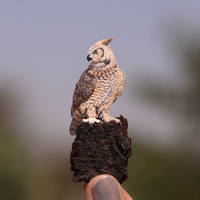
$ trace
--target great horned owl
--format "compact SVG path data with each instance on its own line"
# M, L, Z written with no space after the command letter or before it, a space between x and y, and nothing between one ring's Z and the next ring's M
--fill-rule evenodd
M113 121L120 122L120 120L110 116L109 111L110 107L122 93L125 85L125 75L119 68L116 60L110 46L112 39L105 39L97 42L90 47L88 54L87 59L90 63L88 67L82 74L75 88L73 96L73 103L71 108L71 112L72 120L70 127L70 134L73 135L75 134L76 128L82 121L91 123L99 123L101 118L106 122Z

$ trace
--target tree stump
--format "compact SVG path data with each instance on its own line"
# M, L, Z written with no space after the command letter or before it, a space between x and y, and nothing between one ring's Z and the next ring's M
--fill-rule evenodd
M121 183L126 180L127 176L127 170L128 158L132 155L131 146L131 140L128 136L127 132L128 124L126 119L122 115L117 119L120 119L121 123L117 123L113 121L106 123L105 122L92 124L86 123L82 123L77 127L75 140L72 145L72 150L70 156L71 170L74 172L73 179L74 182L89 182L94 176L102 174L109 174L113 176Z

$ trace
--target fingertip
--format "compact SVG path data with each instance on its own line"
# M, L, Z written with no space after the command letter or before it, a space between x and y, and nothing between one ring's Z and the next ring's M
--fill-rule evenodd
M120 200L120 194L118 184L116 180L108 176L106 176L104 177L98 181L96 183L92 189L92 196L94 200L108 199L113 200Z
M105 199L109 198L112 199L120 200L120 193L119 188L120 184L118 182L113 176L105 174L101 175L99 175L95 177L87 184L85 188L86 200L90 200Z

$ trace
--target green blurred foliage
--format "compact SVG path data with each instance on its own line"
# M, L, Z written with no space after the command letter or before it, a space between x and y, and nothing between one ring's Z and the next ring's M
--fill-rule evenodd
M179 61L179 70L182 75L182 86L181 88L174 86L169 86L163 83L162 81L154 79L144 80L143 83L139 89L138 92L141 101L144 101L161 109L169 113L174 116L176 116L175 121L177 126L176 135L180 135L180 145L183 145L182 149L183 148L194 151L193 146L196 141L200 140L200 74L200 35L196 35L196 31L188 33L184 30L175 30L176 34L171 39L169 42L170 49L173 54Z
M72 184L72 174L70 171L69 164L67 159L68 155L60 153L60 154L45 155L42 157L38 159L37 157L36 162L38 162L34 164L34 169L32 165L33 163L30 165L29 184L29 198L27 198L31 200L42 199L54 200L57 199L61 200L66 199L83 199L83 186L80 184Z
M0 156L1 160L0 165L0 199L6 199L4 200L10 199L23 200L27 199L27 174L25 156L26 158L25 149L25 145L21 143L18 133L14 128L10 117L13 113L12 107L15 102L15 98L10 93L8 88L7 88L0 91Z
M183 36L179 31L175 31L178 35L172 42L172 46L175 51L174 53L180 61L179 71L184 74L183 79L185 80L184 87L180 88L174 86L168 86L161 81L155 80L144 80L138 91L139 93L140 100L151 105L156 106L171 115L176 116L175 119L177 126L174 130L174 134L179 136L180 140L176 142L177 146L170 149L161 149L151 148L146 145L141 144L137 141L133 148L134 150L134 155L129 162L129 176L128 180L124 185L128 192L136 199L145 200L176 199L187 200L185 199L196 200L200 200L200 162L198 149L194 148L194 143L200 145L200 62L200 40L199 36L187 34L187 37Z
M150 147L146 146L137 143L133 146L134 154L129 161L128 168L128 180L124 184L124 186L134 199L147 200L161 200L178 199L185 200L189 199L192 200L196 200L200 199L200 192L199 188L200 184L200 162L194 160L188 156L178 151L159 151Z
M0 199L18 199L20 200L27 199L27 191L26 182L27 184L26 175L26 171L24 157L24 152L22 147L17 139L10 136L8 132L7 131L6 136L2 137L1 133L0 140L0 144L1 148L0 155L1 160L0 173Z
M80 184L72 184L72 173L70 172L69 159L69 153L66 148L66 152L49 152L48 154L42 153L40 149L31 150L28 146L29 145L24 137L24 133L20 133L19 128L15 122L17 121L19 107L16 93L9 87L0 88L0 156L1 160L0 169L0 199L5 200L9 200L13 199L18 200L40 200L46 199L51 200L60 199L83 199L83 186ZM38 151L39 156L34 156L34 152Z

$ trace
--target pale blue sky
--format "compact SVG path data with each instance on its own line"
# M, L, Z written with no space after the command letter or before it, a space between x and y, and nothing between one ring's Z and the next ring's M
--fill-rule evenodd
M125 116L129 116L129 120L133 126L141 127L144 120L149 118L152 113L156 114L150 110L144 111L144 107L134 102L134 104L129 100L132 84L136 78L147 77L151 75L162 78L169 74L173 78L173 73L167 50L166 45L163 41L167 23L182 22L195 27L200 25L200 2L196 0L185 1L177 0L125 1L120 0L82 1L50 0L0 0L0 83L5 82L15 85L25 91L25 105L28 107L21 118L34 126L39 127L45 139L48 134L49 138L58 138L58 141L68 138L67 133L68 124L70 121L70 110L72 94L75 84L81 73L87 66L86 56L88 49L95 41L108 37L114 37L112 47L121 68L127 75L127 90L112 110L117 116L122 112ZM159 128L160 136L154 135L159 138L165 142L165 129L168 129L168 123L161 123ZM156 116L146 122L147 128L152 127L152 123L156 123L157 118ZM61 135L55 135L61 131Z

